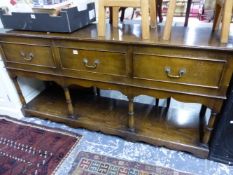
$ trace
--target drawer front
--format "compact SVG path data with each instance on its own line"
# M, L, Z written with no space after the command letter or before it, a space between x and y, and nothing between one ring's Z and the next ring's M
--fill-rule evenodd
M154 55L134 54L134 78L147 80L158 81L168 83L184 84L185 85L198 86L216 89L220 87L226 61L225 60L209 59L180 58L164 56Z
M54 61L52 52L49 46L38 46L22 44L2 44L2 45L6 59L7 62L22 64L38 66L45 67L54 68L56 67Z
M88 50L78 49L64 48L60 48L60 53L62 68L65 69L76 71L82 71L96 73L112 75L125 76L126 74L126 64L125 62L126 54L122 53L115 52L99 51Z

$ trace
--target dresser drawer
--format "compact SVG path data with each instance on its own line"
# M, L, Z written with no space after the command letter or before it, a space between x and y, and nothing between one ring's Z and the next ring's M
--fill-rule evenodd
M125 76L126 74L126 54L117 52L102 51L88 50L82 49L60 48L60 53L62 68L64 69L76 71L81 71L95 73L112 75Z
M198 86L216 89L220 87L225 65L227 60L210 59L192 58L183 58L164 56L157 55L153 55L135 54L134 57L134 78L139 79L149 80L163 82L168 83L189 85L194 86Z
M2 44L2 45L6 59L6 62L21 64L38 66L45 67L54 68L56 67L53 59L53 55L51 50L49 46L38 46L34 45L18 44L4 44L6 43Z

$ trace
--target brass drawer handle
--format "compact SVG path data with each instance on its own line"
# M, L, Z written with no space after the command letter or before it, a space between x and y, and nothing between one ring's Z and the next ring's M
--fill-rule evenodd
M88 65L88 61L89 62L87 58L84 58L83 61L83 63L86 68L95 69L96 69L99 63L100 63L99 60L95 60L93 65Z
M34 58L34 54L30 52L28 55L28 58L25 60L30 61Z
M181 68L179 71L179 74L177 75L172 75L171 72L172 72L170 67L165 67L165 72L169 78L174 78L178 79L182 77L186 72L186 69L185 68Z
M26 58L26 54L22 51L20 51L21 58L22 56L24 60Z
M30 52L28 55L28 56L22 51L21 50L20 54L23 58L23 59L27 61L31 61L34 57L33 53Z

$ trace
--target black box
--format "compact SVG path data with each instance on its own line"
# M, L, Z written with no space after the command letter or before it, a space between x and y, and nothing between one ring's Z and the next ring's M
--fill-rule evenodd
M233 78L232 81L231 86L228 93L228 97L227 101L225 101L221 114L221 116L218 122L217 123L216 129L213 136L210 146L210 153L209 158L212 160L227 164L233 166Z
M45 13L22 13L14 12L10 15L4 14L4 11L0 9L0 15L4 28L11 29L21 30L34 31L55 32L59 32L70 33L78 29L82 28L95 21L96 20L95 3L90 3L87 5L87 9L79 12L77 7L74 7L66 9L62 9L59 16L50 16L49 14Z

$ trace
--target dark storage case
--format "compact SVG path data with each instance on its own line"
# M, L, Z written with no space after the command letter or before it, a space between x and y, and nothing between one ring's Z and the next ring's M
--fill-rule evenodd
M87 9L82 11L78 11L78 7L74 7L66 9L62 9L59 16L50 16L49 14L45 13L24 13L14 12L10 15L4 14L4 10L0 10L0 15L4 28L10 29L23 30L34 31L55 32L64 32L70 33L78 29L82 28L95 21L96 20L95 3L90 3L87 5Z
M210 149L210 153L209 157L210 159L233 166L233 79L232 81L230 90L228 94L228 100L226 101L222 111L222 113L220 121L219 121L211 143Z

